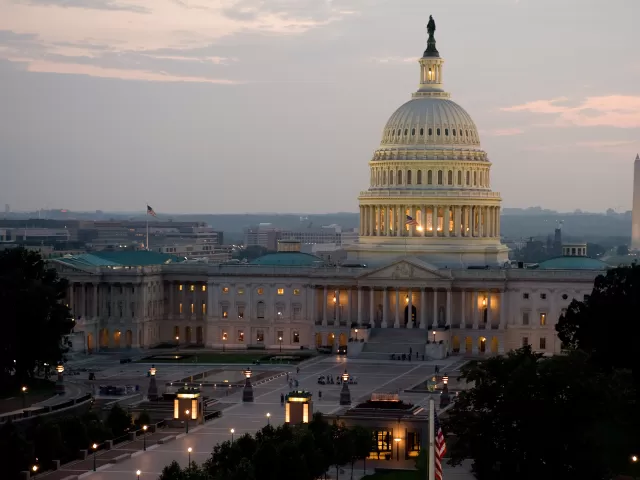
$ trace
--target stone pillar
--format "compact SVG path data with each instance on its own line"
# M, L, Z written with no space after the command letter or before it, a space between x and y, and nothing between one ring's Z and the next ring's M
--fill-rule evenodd
M334 309L335 315L334 322L334 326L339 326L340 322L341 313L340 310L340 288L336 289L334 294L336 299L334 303Z
M362 325L362 321L363 299L363 294L362 287L358 287L357 309L357 325L360 326Z
M311 285L312 295L310 307L311 314L314 326L316 324L318 318L317 311L317 290L315 285Z
M399 323L399 310L400 296L400 292L398 288L396 288L395 311L395 317L394 328L399 328L400 324Z
M363 211L364 207L361 205L359 208L359 212L360 216L359 221L359 232L361 236L363 234L364 226L364 216Z
M375 299L374 295L375 291L373 287L371 287L369 291L370 293L370 300L369 298L370 306L369 323L371 327L375 327Z
M328 323L327 314L328 294L328 290L326 284L323 288L323 296L322 317L322 326L326 327Z
M375 215L376 207L374 206L370 206L370 235L372 236L376 235L376 228Z
M473 296L472 312L473 322L473 327L474 329L478 329L478 325L479 321L478 316L478 291L474 289Z
M446 325L451 328L452 314L452 293L451 288L448 288L446 292L447 292L446 297Z
M469 229L469 234L470 238L475 236L475 232L476 224L475 219L476 207L474 206L470 206L469 209L469 225L470 231Z
M408 311L407 321L408 319L407 327L412 329L413 325L412 312L412 292L410 288L408 291L408 305L407 303L408 308L407 313Z
M501 235L501 209L502 208L498 207L497 212L497 235L500 239Z
M503 330L506 328L507 319L506 306L507 308L506 301L507 301L506 288L500 291L500 296L499 321L500 329Z
M465 302L466 298L466 292L463 288L460 293L461 293L461 317L460 328L462 329L466 328L466 324L465 326L466 320L466 313L465 311L466 307Z
M345 312L345 320L348 326L350 326L352 321L352 289L350 286L347 291L347 298L346 303L347 301Z
M421 208L422 213L421 216L421 222L423 229L421 233L421 236L427 236L427 209L425 205L424 204Z
M442 208L444 209L443 214L443 236L448 237L450 236L450 206L446 205Z
M99 294L99 287L97 283L93 283L93 294L92 315L96 321L98 316Z
M415 209L413 206L409 206L409 211L410 211L409 215L415 220L416 218ZM416 227L412 225L413 226L409 226L409 229L408 236L413 237L414 231Z
M438 311L437 307L438 293L436 288L434 288L433 291L433 313L432 330L436 329L438 325Z
M420 312L420 328L422 329L426 329L426 293L425 289L421 287L420 289L421 293Z
M386 287L382 290L383 296L383 315L382 328L387 328L388 326L388 291Z
M489 289L487 292L487 306L486 304L487 312L487 318L486 329L491 329L492 319L491 298L491 292Z
M76 313L74 303L74 290L75 284L71 282L69 286L69 307L74 317L76 316Z

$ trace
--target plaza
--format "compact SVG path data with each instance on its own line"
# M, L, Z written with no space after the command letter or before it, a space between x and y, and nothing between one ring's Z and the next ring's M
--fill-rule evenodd
M163 467L175 460L186 466L189 457L188 448L192 448L191 460L201 463L210 457L214 445L231 439L231 428L235 439L245 433L253 434L269 422L274 426L284 423L284 408L280 402L280 395L291 391L284 375L275 379L254 386L254 403L243 403L241 389L235 390L227 396L218 396L222 416L190 430L187 435L182 431L171 433L177 437L168 443L151 445L163 434L150 438L146 452L124 446L118 447L122 452L131 454L131 458L114 464L99 460L101 455L109 452L98 452L98 468L96 472L81 470L79 465L87 465L88 460L63 466L62 471L45 473L37 478L56 480L71 476L101 480L136 479L136 471L141 470L140 480L155 480L160 474ZM302 364L298 376L295 366L275 366L255 367L255 371L287 372L299 381L299 388L313 393L314 411L330 414L339 411L340 385L317 385L317 378L322 375L340 375L346 370L358 379L358 383L349 386L353 405L370 398L372 393L399 393L401 400L422 406L427 406L430 393L407 393L403 391L421 382L433 374L435 366L434 362L402 362L349 359L341 356L319 356ZM104 363L104 369L100 373L100 379L115 381L119 378L137 382L146 387L149 381L145 374L150 365L132 364L114 366ZM166 381L208 370L211 365L171 365L158 367L158 383L160 392ZM440 370L454 376L462 363L459 358L452 358L438 363ZM468 477L464 468L451 469L449 477L464 480ZM389 467L383 462L367 461L367 468L370 474L375 466ZM226 370L241 370L242 366L231 365L222 367ZM202 395L209 396L215 394L214 389L205 389ZM362 464L356 466L357 475L362 475ZM317 395L322 390L322 399Z

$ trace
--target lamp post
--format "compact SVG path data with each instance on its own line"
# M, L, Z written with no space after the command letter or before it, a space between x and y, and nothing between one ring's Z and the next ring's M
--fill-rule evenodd
M340 394L340 402L339 400L340 405L351 405L351 400L350 391L348 385L349 375L346 369L342 375L342 381L343 385Z
M432 331L433 339L433 343L437 342L436 341L436 331L434 331L436 330Z
M147 398L151 401L156 401L158 398L158 392L156 382L156 375L157 371L156 366L152 365L149 371L150 376L150 380Z
M356 328L355 331L356 337L356 341L358 341L358 328Z
M61 363L56 366L56 371L58 375L57 381L55 387L56 392L58 395L62 395L65 393L65 389L63 381L63 377L64 367Z
M93 459L93 471L96 471L96 458L97 454L98 444L94 443L92 446L93 452L94 450Z
M399 461L399 443L401 442L401 438L397 437L393 439L396 444L397 456L397 461Z
M279 339L279 350L281 354L282 351L282 336L279 336L278 341Z
M250 368L248 368L243 371L243 373L245 376L245 385L243 389L243 396L242 398L243 402L253 402L254 400L253 390L250 379L252 372Z
M270 424L270 418L271 414L269 413L266 414L268 425L269 426Z
M33 474L33 478L35 478L37 472L39 467L37 466L39 465L33 465L31 471L32 469Z
M222 336L223 344L223 352L225 352L226 348L227 334L225 331Z
M189 447L188 450L188 464L190 467L191 461L191 459L192 447Z
M443 376L443 388L442 392L440 396L440 408L443 408L447 406L450 402L450 397L448 389L448 382L449 378L445 373Z
M634 480L637 478L636 473L636 469L639 461L639 457L636 455L632 455L630 458L632 466L632 476Z
M185 422L186 432L184 433L188 434L189 430L189 418L190 410L186 409L188 410L185 410L186 418Z
M143 431L143 451L146 451L146 434L148 427L147 425L143 425L142 429Z
M22 407L25 408L26 408L26 396L28 389L26 386L22 386L21 388L22 396Z
M235 429L233 428L230 429L231 439L232 444L234 441L234 437Z
M139 470L136 471L137 479L138 480L140 480L141 471Z

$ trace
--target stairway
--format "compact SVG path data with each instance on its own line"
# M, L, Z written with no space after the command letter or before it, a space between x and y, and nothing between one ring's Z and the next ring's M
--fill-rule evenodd
M387 328L373 328L370 332L368 341L364 345L362 351L357 358L366 359L374 359L387 360L392 353L401 354L403 353L408 354L411 347L414 356L416 352L423 354L428 338L428 331L423 329Z

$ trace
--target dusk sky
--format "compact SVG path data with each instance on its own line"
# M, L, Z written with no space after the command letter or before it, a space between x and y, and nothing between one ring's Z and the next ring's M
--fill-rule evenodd
M474 119L492 163L492 188L502 194L504 207L540 206L562 210L628 210L631 206L633 161L640 148L640 1L634 0L0 0L0 202L14 209L63 208L78 210L143 211L147 202L161 213L307 212L357 211L357 194L368 187L370 161L388 117L418 88L418 60L426 45L426 24L431 13L437 22L437 46L445 62L444 87Z

